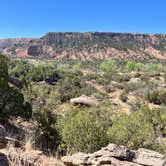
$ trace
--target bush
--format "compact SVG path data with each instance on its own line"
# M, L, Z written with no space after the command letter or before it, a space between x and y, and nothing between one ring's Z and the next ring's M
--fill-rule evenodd
M82 65L81 62L79 62L75 64L74 63L73 68L75 70L80 70Z
M34 113L34 118L37 122L39 127L37 132L36 133L35 143L37 147L40 147L44 152L49 153L51 152L52 153L56 151L58 146L60 143L60 138L59 133L57 129L57 115L52 113L46 109L42 109L37 111Z
M82 75L78 75L77 73L71 73L71 75L69 74L64 77L64 78L59 81L57 85L58 85L58 89L60 96L60 98L61 102L65 102L70 100L72 98L78 97L84 94L85 95L90 95L94 92L95 92L94 88L88 85L84 82L84 79Z
M156 104L160 104L158 105L162 104L166 104L166 91L161 89L156 89L158 90L149 91L148 95L147 96L147 100L148 98L149 102Z
M62 142L66 145L68 154L69 153L80 152L93 152L97 150L106 145L107 145L108 141L107 142L106 132L107 126L111 126L108 120L104 119L109 117L107 116L106 118L103 114L102 117L99 112L90 112L86 109L81 109L83 110L76 110L71 113L62 120L60 129L62 138Z
M111 60L101 63L100 68L102 71L107 72L115 72L117 67L116 66L116 61L114 60Z
M141 63L139 63L130 61L128 62L127 63L125 67L125 70L129 72L134 71L138 71L138 72L143 68L143 64Z
M150 109L146 106L144 106L140 111L136 112L129 116L125 115L121 116L120 117L116 122L114 122L111 128L109 128L107 133L110 142L113 142L117 144L126 145L135 149L142 147L159 151L164 151L163 147L163 138L166 121L166 113L165 109Z

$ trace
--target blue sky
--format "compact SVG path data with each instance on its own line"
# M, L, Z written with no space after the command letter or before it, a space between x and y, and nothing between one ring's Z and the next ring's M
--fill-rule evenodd
M52 31L52 32L67 31L87 32L92 31L97 31L101 32L105 31L114 32L127 32L150 33L166 33L166 0L0 0L0 38L17 37L40 37L46 33Z

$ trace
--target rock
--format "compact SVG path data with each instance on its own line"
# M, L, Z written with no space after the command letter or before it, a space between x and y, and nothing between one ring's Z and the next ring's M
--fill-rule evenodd
M105 165L118 166L141 166L141 165L136 163L125 161L122 160L122 161L112 157L108 157L104 158L100 158L95 165L96 166L100 166L103 165L101 166Z
M131 150L124 146L119 146L115 144L109 144L106 148L102 148L106 151L109 151L111 157L115 157L120 159L124 159L130 161L134 158L135 154L135 151Z
M145 149L140 149L136 151L130 149L124 146L120 146L115 144L110 144L106 147L105 147L98 151L92 154L77 153L72 155L73 156L66 156L62 158L64 165L71 166L85 166L89 165L94 166L139 166L143 165L150 166L166 166L166 156L154 151L149 150Z
M73 160L72 160L71 156L65 156L61 158L61 159L66 166L69 166L73 164Z
M78 104L88 106L98 106L99 104L99 103L94 97L90 97L84 95L80 96L81 97L71 99L70 102L73 104Z
M77 166L82 165L87 165L91 163L88 161L88 159L90 156L90 155L82 153L76 153L78 154L74 154L71 156L66 156L61 159L64 163L64 164L68 166L75 165L79 165Z
M154 151L149 150L141 148L137 151L134 161L133 159L133 161L140 164L150 166L152 165L157 166L165 166L166 164L166 156Z

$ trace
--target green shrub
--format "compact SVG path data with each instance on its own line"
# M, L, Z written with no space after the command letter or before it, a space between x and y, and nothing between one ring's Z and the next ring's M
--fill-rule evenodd
M147 96L147 98L149 101L150 102L156 104L166 104L166 90L158 89L152 91L151 92L150 90Z
M123 83L121 82L126 82L130 81L130 76L127 74L120 75L119 73L119 75L117 74L113 76L113 79L118 82Z
M67 75L62 79L59 81L57 85L58 85L58 89L60 96L60 98L61 102L65 102L70 100L72 98L78 97L84 94L85 95L90 95L94 92L95 92L94 88L89 85L88 85L85 83L82 75L78 75L73 73L72 75Z
M1 121L5 121L14 116L15 117L21 116L22 117L28 119L31 117L31 107L29 103L26 103L24 102L24 98L20 90L14 87L10 87L8 83L9 83L8 69L7 62L8 61L6 57L1 55L0 56L0 117Z
M129 61L129 63L128 61L125 67L125 70L129 72L133 71L134 69L134 62Z
M79 62L73 65L73 67L74 70L80 70L81 68L81 64L82 66L81 62Z
M99 112L90 112L86 109L82 109L84 110L73 111L75 112L71 113L66 117L62 120L61 125L61 130L60 128L62 138L62 142L66 145L68 154L69 153L80 152L93 152L108 144L107 143L106 130L110 124L107 118L109 116L105 117L102 113L102 117Z
M34 113L34 119L37 121L38 125L38 129L36 133L35 144L36 146L41 148L44 152L49 153L54 153L57 149L60 143L60 136L57 127L57 116L58 115L54 114L46 109L40 109Z
M125 67L125 70L129 72L134 71L138 71L138 73L141 69L142 71L143 65L142 63L132 62L134 61L131 61L127 62L127 63Z
M116 65L116 61L114 60L108 60L110 61L106 61L102 63L101 62L100 68L102 71L107 72L115 72L117 67Z
M165 151L163 144L163 139L164 131L166 123L166 112L164 108L160 109L150 109L146 106L142 106L142 110L133 113L133 114L129 116L125 115L121 116L120 117L117 121L113 123L112 127L109 128L107 133L108 135L109 141L112 142L122 145L126 145L135 149L142 147L159 151Z

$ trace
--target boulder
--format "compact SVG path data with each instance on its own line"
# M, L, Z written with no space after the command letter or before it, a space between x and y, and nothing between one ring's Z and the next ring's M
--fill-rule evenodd
M103 157L99 159L95 164L95 166L100 166L107 165L110 166L108 165L115 166L142 166L139 164L127 161L119 160L115 158L111 157Z
M61 159L65 165L70 166L75 165L73 166L77 165L75 166L83 165L87 165L91 163L88 161L89 156L90 157L88 154L80 153L76 153L78 154L74 154L71 156L65 156L61 158L63 159Z
M135 151L131 150L128 148L124 146L119 146L115 144L110 144L106 147L101 149L103 149L103 150L108 152L111 157L115 157L121 159L131 161L135 156Z
M99 104L99 102L97 101L98 100L93 97L89 97L84 95L81 96L77 98L74 98L70 100L71 103L77 105L83 105L91 107L92 106L98 106Z
M137 152L134 160L133 161L140 164L150 166L154 165L155 166L165 166L166 164L166 156L157 152L154 151L141 148L137 150Z

